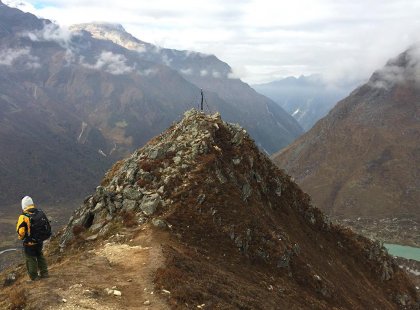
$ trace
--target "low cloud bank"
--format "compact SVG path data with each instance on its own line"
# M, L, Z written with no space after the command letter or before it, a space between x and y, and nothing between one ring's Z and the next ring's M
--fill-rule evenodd
M385 67L375 72L369 84L374 87L387 89L397 84L401 84L412 81L416 83L420 83L420 45L414 45L405 52L401 54L397 57L391 60L387 63Z
M114 75L118 75L127 74L133 72L135 69L127 65L127 60L125 56L120 54L115 54L111 52L107 51L103 51L97 59L96 63L92 65L87 63L82 63L82 65L90 69L103 70Z
M37 31L22 33L21 35L28 38L34 42L55 42L62 48L65 50L65 59L68 64L78 64L90 69L99 70L103 70L114 75L119 75L128 74L136 71L139 75L148 76L157 72L156 70L152 69L136 70L136 65L129 66L127 58L123 55L114 53L110 51L103 50L95 59L94 63L88 63L85 57L81 55L81 46L77 39L81 35L80 32L70 31L68 28L59 26L54 24L45 24L44 28ZM12 62L17 56L26 55L29 57L29 49L17 53L16 51L7 57L3 57L3 62L8 63ZM0 65L2 60L0 58Z
M15 61L17 59L23 56L26 56L30 54L30 52L29 48L24 48L26 49L10 49L0 50L0 65L11 66Z
M35 69L40 67L39 58L35 56L31 55L31 50L27 47L25 48L17 49L11 48L0 50L0 65L7 66L11 66L17 63L18 61L23 63L24 67L27 69Z
M75 62L79 51L78 47L74 40L76 38L81 34L76 32L72 32L66 27L61 27L55 24L50 24L45 24L43 28L40 30L29 32L22 33L21 36L28 37L31 41L36 42L53 42L57 44L61 47L66 50L66 55L65 60L69 63Z

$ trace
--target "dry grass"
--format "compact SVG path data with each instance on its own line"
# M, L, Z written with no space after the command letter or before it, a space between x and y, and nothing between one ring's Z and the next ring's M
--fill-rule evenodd
M139 168L147 172L150 172L154 170L155 166L155 162L153 161L143 161L139 163Z
M26 295L24 289L15 289L17 290L12 290L9 295L10 306L9 309L12 310L17 310L24 309L26 305Z
M109 185L110 182L117 172L118 171L119 171L124 162L124 160L119 160L121 161L117 161L112 167L105 175L105 176L101 182L101 186L105 186Z
M72 230L73 233L75 237L80 237L81 234L85 231L86 231L86 228L82 225L75 225Z
M147 181L143 179L139 179L137 182L137 184L138 186L143 188L147 186L146 185L150 182L147 182Z
M266 156L260 155L249 139L245 138L239 148L231 144L231 133L221 127L215 134L215 143L221 150L213 149L198 158L198 167L188 175L188 186L176 187L179 183L172 181L165 188L173 202L172 212L166 215L167 223L176 223L172 229L185 247L166 247L164 252L167 259L165 268L158 269L155 280L156 286L171 291L170 304L175 309L195 308L202 303L208 308L270 309L283 308L304 308L331 309L335 307L352 309L358 306L368 309L380 305L384 308L392 308L388 291L399 292L406 290L408 286L405 276L396 273L393 282L383 282L378 278L379 264L365 260L369 242L363 238L358 238L352 231L326 225L323 220L323 214L311 205L310 197L278 169L274 168ZM247 181L252 189L252 196L244 203L240 185ZM290 252L288 267L278 268L278 261ZM213 173L217 168L228 178L222 185ZM232 166L231 158L241 158L241 165ZM205 203L197 204L198 194L205 194ZM282 191L281 197L274 195L280 184ZM347 281L342 281L343 275L350 270ZM258 172L258 178L252 176L251 171ZM252 156L253 164L248 160L247 156ZM367 297L360 297L361 292L365 292ZM409 296L415 296L415 292L409 291ZM309 217L315 219L313 223L309 221ZM294 254L295 244L298 248Z
M135 213L132 211L127 211L123 210L125 211L121 212L121 216L123 221L123 225L128 228L131 227L137 226L137 223L135 219Z

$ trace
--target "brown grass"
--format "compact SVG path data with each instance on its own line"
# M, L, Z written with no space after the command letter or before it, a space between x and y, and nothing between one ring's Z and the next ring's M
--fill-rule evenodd
M26 295L24 289L15 289L17 290L12 290L9 295L10 305L10 310L15 310L24 309L26 305Z
M184 247L164 247L164 253L167 260L164 268L159 269L155 279L156 287L171 291L170 303L173 309L195 308L204 303L208 309L265 309L294 308L321 309L344 308L348 309L381 307L391 309L393 305L389 292L407 292L412 298L416 292L407 289L409 285L403 275L396 273L392 282L382 282L378 275L378 263L365 260L369 242L363 238L358 238L352 231L324 224L323 215L319 209L312 207L309 196L305 193L285 175L272 165L267 157L259 154L249 139L245 138L240 147L232 146L230 133L222 128L216 134L215 142L222 151L212 150L198 159L198 167L188 175L188 186L177 188L178 180L173 180L164 187L173 201L172 212L166 215L167 223L177 223L172 228ZM248 181L252 188L252 196L244 203L240 185ZM279 259L288 252L292 253L287 268L277 268ZM217 168L229 179L222 185L212 172ZM207 195L204 203L197 205L197 198L200 193ZM241 165L232 166L231 158L242 157ZM273 194L279 185L278 178L282 191L281 198ZM249 172L258 172L260 181ZM247 160L247 156L253 156L253 165ZM308 222L309 215L315 219L314 223ZM246 239L247 231L251 231L250 238ZM237 246L237 238L244 246ZM347 281L342 281L344 275L348 277ZM294 254L295 244L299 249ZM229 235L234 232L234 240Z
M144 188L148 183L147 181L143 179L139 179L137 182L138 186Z
M75 225L72 230L73 233L75 237L79 237L84 231L86 231L85 227L82 225Z
M109 185L110 182L117 172L120 169L124 162L123 160L119 160L121 161L117 161L112 167L105 175L105 176L101 182L101 186L105 186Z
M126 227L133 227L137 225L137 223L135 219L135 213L132 211L127 211L125 210L121 212L121 216L123 221L123 225Z
M147 172L150 172L154 170L155 166L155 162L153 161L143 161L139 163L139 168Z

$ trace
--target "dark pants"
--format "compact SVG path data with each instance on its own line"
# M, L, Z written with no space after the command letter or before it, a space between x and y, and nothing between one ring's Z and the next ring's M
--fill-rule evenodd
M38 269L41 277L48 277L48 268L47 263L43 255L42 251L43 245L41 244L36 245L28 246L24 246L24 251L27 270L29 277L33 280L38 277Z

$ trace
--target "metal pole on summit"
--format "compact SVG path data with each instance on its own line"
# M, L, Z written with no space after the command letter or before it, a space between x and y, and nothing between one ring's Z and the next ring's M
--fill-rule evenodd
M204 96L202 88L201 91L201 97L200 110L203 111L203 106Z

